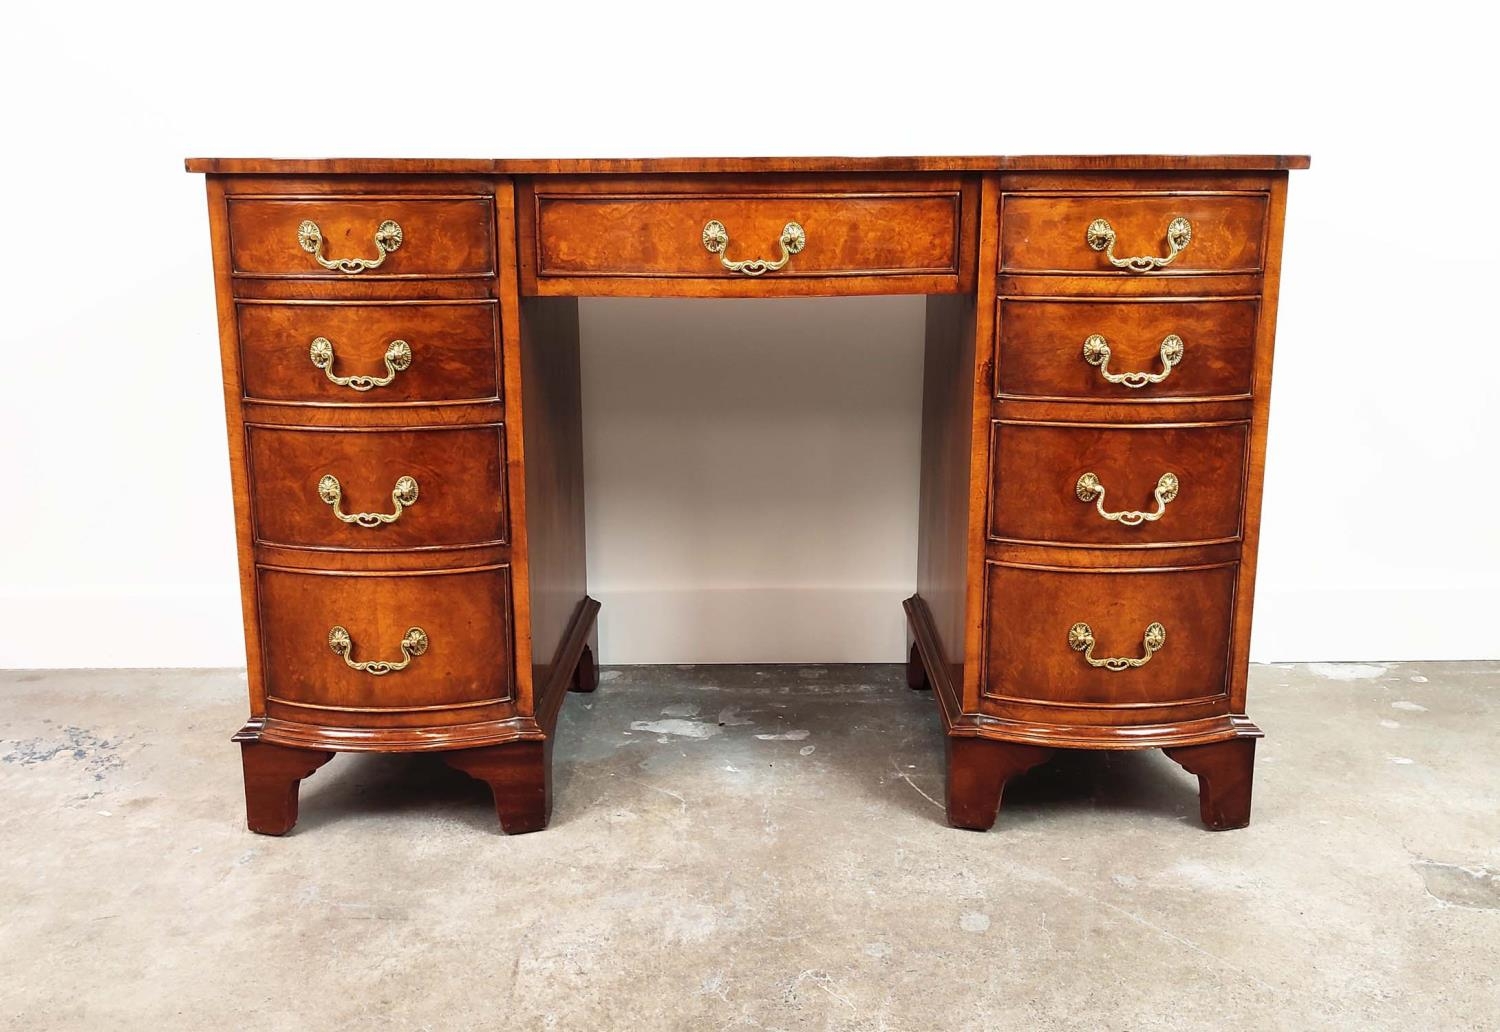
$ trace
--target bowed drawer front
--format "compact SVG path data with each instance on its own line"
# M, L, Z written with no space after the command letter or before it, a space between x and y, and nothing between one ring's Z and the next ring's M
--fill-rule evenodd
M1115 547L1233 541L1239 537L1248 428L1243 422L1201 425L1064 425L995 421L992 426L991 538L995 540Z
M231 258L234 273L238 276L385 279L494 277L495 263L493 200L489 197L424 198L394 195L390 197L281 197L231 198L228 207Z
M442 302L242 302L236 307L244 394L247 400L341 406L488 401L500 398L498 367L499 311L494 300Z
M249 427L249 456L253 482L252 507L257 539L260 543L305 548L366 551L463 547L505 542L504 426L495 425L454 428L337 430L256 426Z
M1035 568L996 562L987 564L986 694L993 699L1086 709L1127 709L1223 699L1225 691L1236 574L1235 564L1196 569L1113 568L1085 569Z
M1186 191L1162 194L1103 192L1081 195L1005 194L1001 203L1000 271L1125 276L1145 274L1257 273L1263 268L1268 205L1265 193L1199 193Z
M369 723L370 718L430 711L424 719L442 721L437 712L452 711L449 722L472 719L464 711L506 703L511 697L510 572L508 566L440 573L352 574L260 568L258 580L268 701L299 721L337 725Z
M1126 403L1203 398L1248 398L1251 392L1259 300L1241 297L1188 299L1179 301L1003 298L999 304L996 323L998 357L994 389L999 397Z

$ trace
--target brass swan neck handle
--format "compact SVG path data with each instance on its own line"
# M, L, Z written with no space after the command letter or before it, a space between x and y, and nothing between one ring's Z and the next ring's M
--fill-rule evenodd
M300 247L312 255L323 268L352 275L379 268L390 254L401 246L404 236L401 226L393 220L384 220L377 228L373 237L378 256L373 259L354 258L330 259L323 253L324 239L318 224L311 220L304 220L299 224L297 238Z
M1168 472L1161 474L1154 490L1154 497L1157 505L1155 510L1148 512L1129 510L1110 512L1103 507L1106 489L1095 473L1091 471L1081 475L1075 485L1075 495L1083 503L1093 502L1099 515L1106 520L1120 523L1126 526L1137 526L1147 522L1155 522L1164 515L1167 505L1177 497L1180 491L1180 481L1174 473Z
M1068 631L1068 644L1071 649L1083 653L1083 657L1090 666L1118 672L1143 666L1164 646L1166 631L1160 622L1150 622L1143 635L1144 656L1139 657L1117 657L1097 658L1092 654L1096 642L1091 628L1088 623L1080 622L1074 624Z
M381 676L406 669L415 657L423 655L431 643L425 631L419 627L410 627L399 644L403 659L396 661L384 661L378 660L356 661L351 658L354 644L348 630L340 625L335 625L328 633L327 640L330 650L342 657L348 668L375 676Z
M702 235L703 247L712 254L719 254L723 267L729 271L749 276L757 276L783 268L790 260L791 256L800 252L806 246L806 233L802 226L793 220L786 223L779 238L781 256L777 261L759 258L736 261L727 258L728 232L723 223L715 219L705 223Z
M1113 373L1107 367L1112 353L1106 338L1099 334L1092 334L1083 341L1082 356L1089 365L1098 367L1104 380L1113 384L1122 384L1129 388L1136 389L1165 381L1175 366L1182 361L1185 353L1185 344L1177 334L1169 334L1161 342L1159 349L1162 371L1158 373L1136 372Z
M1114 253L1117 234L1107 219L1096 219L1087 227L1086 240L1089 247L1096 251L1102 251L1113 266L1136 272L1147 272L1169 266L1192 241L1192 228L1189 220L1182 217L1174 217L1165 231L1169 253L1162 257L1150 256L1117 257Z
M394 381L396 374L409 368L412 361L411 346L404 340L391 340L383 357L387 375L383 377L364 375L341 376L334 373L332 369L335 357L333 345L326 337L319 336L312 341L309 354L312 364L324 372L328 380L339 386L345 386L361 393L375 388L387 386Z
M320 499L332 508L334 514L340 521L370 528L392 523L399 519L405 508L417 502L419 491L417 481L409 476L398 477L391 493L394 509L392 513L376 513L372 512L344 513L341 509L342 490L339 480L331 474L325 474L319 481L317 488Z

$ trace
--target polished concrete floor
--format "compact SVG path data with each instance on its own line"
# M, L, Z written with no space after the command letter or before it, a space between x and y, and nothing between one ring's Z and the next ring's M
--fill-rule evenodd
M1500 667L1493 663L1255 667L1250 711L1268 733L1258 757L1254 823L1247 830L1209 834L1198 825L1194 781L1158 753L1066 754L1013 786L994 832L952 831L941 818L941 742L931 697L906 691L899 667L610 668L597 695L568 699L556 753L556 810L548 832L508 839L499 833L484 788L428 758L340 757L303 784L301 825L283 840L244 830L234 732L243 714L243 674L233 671L0 673L0 1027L8 1029L690 1029L1500 1029Z

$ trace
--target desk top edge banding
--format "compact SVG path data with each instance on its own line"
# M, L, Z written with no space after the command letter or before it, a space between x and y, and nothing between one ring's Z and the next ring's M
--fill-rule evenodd
M428 174L485 175L650 174L818 172L878 173L883 172L1191 171L1280 171L1310 168L1308 155L1088 155L848 157L588 158L534 159L512 158L267 158L245 157L187 158L184 164L188 172L227 175Z

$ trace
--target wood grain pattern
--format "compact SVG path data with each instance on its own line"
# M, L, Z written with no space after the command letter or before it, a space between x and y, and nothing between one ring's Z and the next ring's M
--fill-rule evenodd
M1002 198L1002 227L999 259L1002 272L1051 272L1129 278L1158 279L1205 273L1261 272L1268 202L1263 193L1199 193L1185 192L1158 195L1103 192L1075 195L1014 194ZM1167 256L1166 229L1174 217L1187 217L1192 224L1192 241L1169 266L1143 274L1112 266L1103 252L1095 251L1087 244L1087 228L1096 219L1108 219L1117 235L1116 256Z
M1284 173L1269 179L1270 212L1261 318L1258 325L1254 385L1254 406L1245 493L1245 526L1235 619L1234 647L1230 667L1230 705L1233 713L1246 713L1250 640L1261 521L1261 513L1276 323L1280 286L1281 261L1286 203L1287 177Z
M410 405L492 400L501 398L497 363L499 306L492 300L439 302L268 302L240 301L236 307L244 396L249 400L332 406ZM331 372L337 376L389 376L384 358L391 341L404 340L411 349L411 363L386 385L360 391L333 383L310 359L310 344L318 336L328 340L335 351Z
M1237 739L1185 747L1169 748L1165 750L1167 756L1198 777L1200 788L1200 817L1205 826L1212 830L1229 830L1248 826L1251 814L1255 737L1243 737Z
M526 480L530 603L531 673L537 714L552 713L564 694L579 656L567 647L586 601L581 372L576 299L534 299L525 300L520 313L522 390L525 396Z
M990 535L992 540L1129 548L1202 543L1239 538L1248 425L1241 423L1195 425L1157 424L1052 424L996 421L992 425L992 481ZM1095 501L1082 502L1075 491L1080 475L1093 472L1106 491L1101 501L1107 512L1158 510L1154 494L1160 475L1172 472L1179 480L1179 490L1158 520L1131 526L1101 517Z
M743 196L572 197L538 196L538 276L670 276L729 279L737 275L724 267L721 260L780 259L779 239L786 224L795 221L806 230L806 246L780 269L766 275L781 279L809 276L927 274L958 274L959 193L931 195L870 195L860 194ZM730 239L723 256L709 252L702 242L703 226L712 219L722 222Z
M1182 569L1052 569L989 563L985 694L995 698L1026 702L1038 707L1037 719L1049 720L1040 709L1056 704L1098 707L1154 706L1226 695L1236 567L1232 565ZM1068 643L1068 631L1076 622L1088 623L1096 639L1095 657L1141 657L1143 632L1153 620L1166 627L1165 645L1142 667L1120 671L1092 667Z
M743 297L964 292L972 282L974 264L966 260L976 231L977 183L960 177L910 174L873 176L652 176L630 177L549 176L523 180L518 191L519 235L534 246L521 248L521 292L552 296L680 296ZM727 226L730 260L780 258L779 239L788 221L798 221L807 233L807 246L781 269L751 277L730 271L702 245L703 229L711 219Z
M1000 808L1004 789L1008 782L1049 759L1054 754L1051 748L971 737L956 737L949 735L945 740L946 777L945 782L945 804L949 823L956 828L984 831L993 826Z
M362 281L398 278L461 277L494 278L495 252L491 229L493 220L491 200L485 196L438 199L402 196L374 198L352 196L344 198L314 197L284 198L232 198L228 206L232 267L236 276L269 276ZM298 244L298 227L303 220L316 221L325 242L325 256L331 260L348 258L374 260L381 254L374 242L375 231L386 220L395 220L403 229L403 241L378 268L352 275L324 268Z
M996 367L996 396L1132 404L1205 398L1247 398L1251 394L1259 302L1257 298L1231 298L1098 300L1091 298L1001 298L995 327L1000 358ZM1106 380L1099 368L1083 358L1083 342L1092 334L1103 335L1109 347L1108 372L1160 374L1165 368L1160 353L1163 340L1174 334L1184 342L1182 358L1160 383L1135 388Z
M491 790L499 822L506 833L512 835L539 831L545 828L550 818L552 807L551 767L553 738L540 741L521 741L485 747L449 751L441 754L446 763L478 780L485 782Z
M974 714L980 710L985 672L982 660L984 646L987 587L985 570L988 505L991 477L989 459L991 417L994 409L991 394L997 358L995 346L994 308L989 303L998 290L996 257L1001 233L1000 204L1004 193L1000 176L987 176L982 180L980 205L981 223L975 259L978 269L977 283L980 294L976 315L972 373L968 375L970 459L967 504L962 511L967 548L965 567L965 627L961 705L963 714ZM952 717L944 717L950 733L958 730Z
M924 354L917 588L933 625L931 665L948 667L944 682L962 685L966 642L967 570L970 553L967 530L971 445L971 405L975 304L966 296L935 296L927 298Z
M511 699L510 569L503 566L466 571L392 574L333 573L265 568L259 570L260 620L267 659L267 700L300 708L299 718L311 723L357 723L360 713L409 716L403 723L450 723L464 718L463 706L491 705ZM431 645L404 670L378 676L352 669L328 647L328 634L335 625L345 627L353 640L352 661L400 661L402 638L412 626L425 630Z
M243 157L191 158L185 160L186 171L204 173L274 175L504 175L571 174L627 175L648 174L855 172L968 172L1057 170L1069 172L1084 170L1150 171L1161 170L1196 171L1306 169L1311 161L1306 155L1035 155L1031 156L749 157L620 158L484 158L480 159L366 158L283 159Z
M264 742L245 741L241 743L243 776L246 801L247 825L252 832L279 837L291 831L298 819L300 782L334 757L333 751L297 749Z
M381 430L251 426L247 427L256 541L280 546L355 551L452 548L506 542L505 428L501 425ZM319 480L326 474L339 479L342 513L394 513L392 490L403 475L418 483L418 498L391 523L370 527L340 521L318 493Z
M1226 273L1197 273L1166 275L1162 272L1116 276L1112 274L1088 273L1067 273L1005 272L998 277L999 294L1006 297L1133 299L1161 299L1177 297L1194 300L1209 297L1244 297L1259 294L1262 284L1262 275L1254 272Z
M228 217L224 179L210 176L206 183L208 218L212 254L230 476L235 522L235 535L240 589L242 622L246 651L248 708L250 724L265 717L264 668L260 637L246 438L243 428L242 386L233 281L230 266Z

